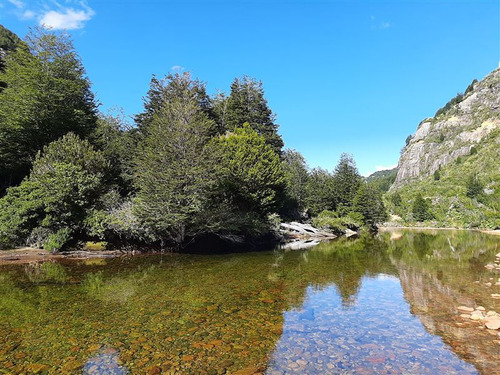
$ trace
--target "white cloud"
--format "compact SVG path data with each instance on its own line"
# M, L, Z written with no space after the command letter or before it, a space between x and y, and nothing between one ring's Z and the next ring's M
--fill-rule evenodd
M20 0L7 0L16 7L20 9L24 7L24 3Z
M363 177L367 177L376 172L385 170L389 170L397 167L398 165L397 163L392 165L386 166L377 166L375 167L375 171L372 170L372 171L362 174Z
M376 171L388 170L396 168L398 165L397 163L392 165L386 166L376 166Z
M79 29L84 27L84 23L89 20L94 16L95 12L90 8L86 7L86 9L82 10L78 10L71 8L63 8L58 11L54 10L47 11L40 17L39 22L40 26L48 27L54 29L65 29L70 30L75 29Z
M388 29L392 26L390 22L386 21L382 21L378 22L376 17L372 15L370 16L371 24L371 28L377 30L381 30Z
M36 13L35 12L30 10L27 10L22 13L21 18L23 20L28 20L32 19L36 17Z
M28 2L24 0L0 0L0 8L6 5L10 5L10 13L14 15L19 19L25 21L30 20L34 20L38 21L39 25L57 30L62 29L70 30L83 28L86 22L90 20L96 13L87 4L87 0L64 0L62 3L57 0L40 0L36 1L32 0Z
M170 69L175 72L181 72L185 70L185 68L179 65L175 65L170 68Z

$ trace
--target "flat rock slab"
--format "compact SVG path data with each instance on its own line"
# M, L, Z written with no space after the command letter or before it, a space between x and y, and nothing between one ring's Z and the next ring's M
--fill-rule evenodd
M500 317L496 316L490 316L485 319L485 324L486 328L495 330L500 329Z

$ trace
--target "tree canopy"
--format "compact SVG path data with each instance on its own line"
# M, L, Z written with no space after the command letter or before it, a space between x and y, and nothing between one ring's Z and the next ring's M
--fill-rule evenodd
M137 190L136 213L140 219L162 243L171 242L181 244L185 238L196 230L192 225L197 215L202 209L203 192L209 179L204 166L205 159L202 151L209 139L210 132L214 125L199 102L200 85L198 81L193 81L188 74L175 74L166 80L157 95L169 99L160 101L151 113L146 128L142 130L145 138L139 145L137 159L135 165L135 185Z
M26 175L35 156L44 146L66 134L72 132L84 138L89 136L95 130L97 111L97 106L82 64L67 34L53 32L38 28L28 34L26 44L22 44L8 54L5 60L5 69L0 74L0 79L6 86L0 94L0 176L4 179L18 181Z
M270 145L276 153L280 154L284 145L282 138L278 133L279 126L275 123L275 117L268 105L267 101L264 96L263 83L247 76L241 78L236 78L231 85L231 91L225 102L220 103L219 106L225 106L224 111L218 110L224 114L222 118L225 129L231 131L242 126L245 123L249 123L250 127L265 139L266 143Z
M76 135L71 133L45 147L36 157L30 175L18 186L8 189L6 196L0 199L0 246L6 246L28 242L29 245L45 246L49 243L57 242L60 249L71 239L82 235L85 231L84 224L91 209L97 207L105 189L103 182L108 166L102 153L94 150L88 141L82 140Z
M23 42L13 34L0 27L0 49L9 53L1 53L0 81L5 83L0 94L0 197L0 247L27 245L59 250L89 240L104 240L117 245L141 245L181 248L201 236L224 238L265 236L277 228L279 220L311 220L331 228L358 228L362 223L372 226L382 218L384 210L380 195L362 183L352 155L343 154L333 172L317 168L310 170L303 156L296 150L285 149L274 115L265 97L262 82L247 76L233 80L229 94L220 92L210 97L203 82L187 73L169 74L163 78L152 76L142 112L134 116L133 126L123 114L100 114L82 63L68 35L40 28L32 30Z

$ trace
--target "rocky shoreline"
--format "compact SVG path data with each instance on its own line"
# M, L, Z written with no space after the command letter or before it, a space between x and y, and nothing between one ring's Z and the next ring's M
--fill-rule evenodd
M474 322L478 324L478 328L485 329L496 338L496 343L500 345L500 315L497 311L491 310L486 311L484 307L479 305L474 307L462 305L457 307L457 313L459 316L466 324ZM485 265L486 270L500 272L500 253L497 252L494 263L489 263ZM488 288L492 286L500 286L500 278L495 279L494 277L490 277L488 282L483 285ZM500 299L500 294L496 293L491 293L490 295L492 299ZM480 283L478 280L474 283Z

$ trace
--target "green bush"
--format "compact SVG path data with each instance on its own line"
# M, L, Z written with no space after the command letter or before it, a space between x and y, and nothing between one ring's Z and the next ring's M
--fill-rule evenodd
M44 249L53 253L58 251L62 249L65 244L72 238L71 229L67 228L61 228L56 232L49 235L46 241L43 245Z
M84 223L90 209L101 204L100 197L107 188L103 179L108 166L101 152L95 151L89 143L70 133L44 148L43 153L39 153L34 162L30 176L22 182L19 186L8 189L7 193L0 201L0 247L8 247L23 245L32 240L31 246L43 246L53 251L61 249L74 233L85 233Z
M482 184L479 179L477 175L473 174L471 174L466 181L466 196L470 198L475 198L482 194L484 186Z
M434 171L433 177L435 181L436 181L440 180L441 176L440 177L440 172L441 171L438 170Z
M430 220L434 217L430 211L430 204L428 200L424 199L420 193L418 193L413 203L412 210L414 220L421 222L428 220Z

